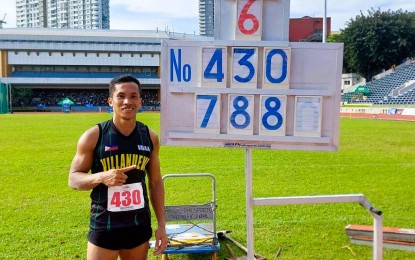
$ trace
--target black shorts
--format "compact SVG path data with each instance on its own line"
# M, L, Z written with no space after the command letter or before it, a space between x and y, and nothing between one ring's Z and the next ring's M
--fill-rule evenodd
M124 228L119 228L108 231L104 230L100 231L89 230L88 235L88 241L96 246L111 250L131 249L136 247L150 240L152 233L152 229L150 224L146 225L143 225Z

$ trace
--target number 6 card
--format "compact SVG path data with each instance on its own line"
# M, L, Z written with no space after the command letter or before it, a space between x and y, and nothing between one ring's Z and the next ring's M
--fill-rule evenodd
M262 34L262 0L237 0L237 17L235 32L235 39L240 40L261 40Z

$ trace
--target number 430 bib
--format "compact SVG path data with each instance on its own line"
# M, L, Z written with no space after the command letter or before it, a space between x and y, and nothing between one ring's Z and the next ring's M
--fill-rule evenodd
M108 200L107 209L112 212L129 211L144 208L145 202L143 196L143 189L141 183L134 183L130 184L126 184L121 186L111 187L108 188Z

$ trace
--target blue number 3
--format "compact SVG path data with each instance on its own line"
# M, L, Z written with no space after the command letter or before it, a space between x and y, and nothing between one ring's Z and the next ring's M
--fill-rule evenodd
M245 53L245 54L238 62L239 65L246 66L249 70L249 74L244 78L238 75L234 76L234 79L238 81L238 82L245 83L251 81L255 73L255 68L253 64L249 61L249 58L255 54L255 49L234 49L234 53Z

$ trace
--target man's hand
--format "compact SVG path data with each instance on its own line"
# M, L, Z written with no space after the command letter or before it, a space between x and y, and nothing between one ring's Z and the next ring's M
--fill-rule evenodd
M166 233L165 228L164 226L159 226L155 233L155 249L153 255L156 256L163 253L167 246L168 241Z
M126 167L119 169L112 169L101 173L102 179L102 183L109 187L117 186L121 186L125 183L127 179L127 175L125 173L131 170L136 169L136 165L131 165L133 166Z

